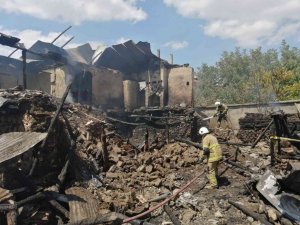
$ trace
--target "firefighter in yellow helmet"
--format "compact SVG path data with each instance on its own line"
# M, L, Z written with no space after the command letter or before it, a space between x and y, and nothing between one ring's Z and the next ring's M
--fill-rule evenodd
M216 110L216 114L215 112L214 117L218 117L217 122L218 123L217 127L219 128L221 125L222 120L225 120L226 121L226 125L228 128L228 122L227 118L228 106L224 104L219 101L217 101L215 102Z
M207 176L209 181L209 185L205 188L207 188L211 189L218 188L218 184L216 176L217 176L218 172L218 168L219 162L222 158L222 151L217 139L213 134L211 134L207 127L201 127L199 131L199 133L202 137L202 143L204 154L207 158L208 166L208 174ZM203 162L203 157L202 160Z

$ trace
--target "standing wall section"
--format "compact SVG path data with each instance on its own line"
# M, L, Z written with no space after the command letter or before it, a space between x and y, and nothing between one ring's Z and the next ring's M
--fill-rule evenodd
M168 104L169 106L173 106L178 105L183 103L187 106L192 106L193 104L193 69L190 67L180 67L176 68L172 68L169 70L168 83Z
M123 100L123 74L120 72L115 70L94 68L92 74L93 74L92 83L92 102L96 107L100 107L104 109L113 108L119 108L117 109L123 108L124 103Z
M126 111L131 111L134 109L138 108L139 98L139 83L135 81L127 80L125 80L124 82L123 80L124 98L124 106Z

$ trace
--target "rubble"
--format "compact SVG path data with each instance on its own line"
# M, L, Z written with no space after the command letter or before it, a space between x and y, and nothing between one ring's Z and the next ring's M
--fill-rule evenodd
M241 130L251 127L256 132L256 136L239 139L233 130L215 130L224 152L224 159L221 163L219 175L219 190L204 189L207 180L204 175L206 164L198 161L202 154L197 128L201 122L195 124L192 108L178 108L152 109L137 111L133 114L110 111L104 112L84 105L65 102L38 91L9 90L0 90L0 130L1 134L0 139L12 136L11 142L15 149L21 149L16 154L1 141L0 146L0 155L10 156L0 160L1 173L0 206L0 224L7 224L120 224L124 223L145 224L296 224L299 219L298 199L299 195L297 183L299 168L295 159L280 159L281 155L286 154L284 149L290 147L290 143L281 142L283 151L274 153L275 164L271 163L270 139L268 133L252 148L251 146L260 134L257 129L262 130L270 124L270 117L259 117L261 125L257 126L250 123L250 117L246 117L245 127L241 126ZM268 174L282 185L274 189L273 198L269 198L262 182ZM33 156L39 159L34 173L30 173L33 163ZM18 144L18 138L22 139L22 145ZM297 156L294 146L292 153ZM279 190L282 197L277 196ZM11 154L5 153L7 149Z

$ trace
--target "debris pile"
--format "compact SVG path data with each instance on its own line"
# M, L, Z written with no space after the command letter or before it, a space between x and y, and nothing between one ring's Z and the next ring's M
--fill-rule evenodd
M239 122L240 128L238 132L237 137L245 143L252 143L266 127L267 127L271 120L270 116L267 116L263 114L257 113L246 113L246 117L239 119ZM270 132L268 131L267 131L265 136L264 136L263 140L267 140L270 136Z
M207 182L205 175L206 163L198 160L202 157L201 144L189 140L198 140L197 131L199 124L191 109L171 109L143 112L126 113L117 117L118 112L105 114L90 107L78 104L64 103L65 97L61 100L55 99L39 91L0 90L0 101L1 132L0 139L0 161L1 184L0 193L0 224L44 224L48 225L65 224L120 224L127 222L134 224L255 224L296 224L299 220L299 159L284 159L280 157L285 148L284 144L289 141L281 142L282 151L272 150L267 132L256 144L251 146L242 142L253 143L265 128L268 127L273 117L261 116L247 114L246 118L241 120L240 141L235 135L233 130L215 130L225 156L220 164L218 180L220 189L212 190L204 188ZM256 136L243 136L242 131L255 131ZM297 118L292 116L294 123L298 123ZM294 157L298 156L294 150Z

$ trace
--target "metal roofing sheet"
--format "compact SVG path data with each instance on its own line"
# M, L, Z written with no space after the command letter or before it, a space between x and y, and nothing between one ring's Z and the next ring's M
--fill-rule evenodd
M97 200L95 200L93 196L87 189L80 187L71 187L65 191L69 200L70 216L70 222L74 222L82 220L88 218L92 218L97 216L98 209L98 205Z
M24 153L36 145L45 138L47 133L27 132L10 132L12 133L7 133L0 135L0 163L4 162L17 156Z
M2 107L8 100L6 98L0 97L0 107Z

